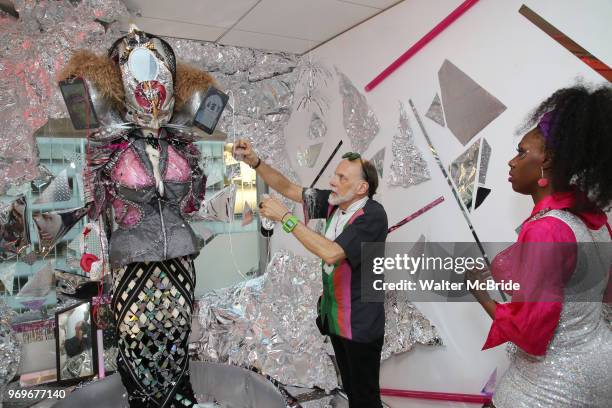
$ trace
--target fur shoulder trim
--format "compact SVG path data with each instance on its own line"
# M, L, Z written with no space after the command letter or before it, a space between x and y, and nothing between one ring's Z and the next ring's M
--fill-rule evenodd
M67 64L59 74L57 79L64 80L73 77L82 77L88 80L93 84L103 97L108 98L119 111L123 110L124 100L124 90L119 69L110 58L104 56L100 56L87 50L77 50L72 56Z
M175 110L181 109L187 100L197 91L206 91L210 85L216 85L216 84L212 76L204 71L184 63L178 62L177 67L175 89L175 96L176 100L175 105Z

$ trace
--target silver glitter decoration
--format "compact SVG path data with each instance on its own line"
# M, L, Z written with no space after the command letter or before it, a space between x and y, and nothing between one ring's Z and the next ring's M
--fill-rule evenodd
M442 106L439 95L437 93L428 110L425 115L427 117L437 123L441 126L445 127L445 121Z
M0 36L5 44L11 45L0 48L0 127L11 130L0 135L0 192L12 185L31 180L37 175L37 156L33 133L47 122L48 118L68 117L67 112L55 78L73 52L79 48L105 51L121 35L117 24L102 23L118 20L129 13L121 0L92 0L79 2L18 0L13 3L19 15L18 20L2 12L0 16Z
M286 385L311 388L316 386L329 392L338 386L336 374L328 354L333 353L329 343L324 343L325 337L320 335L315 324L317 300L322 290L320 260L316 258L306 259L282 249L273 256L264 275L229 288L208 293L199 300L198 318L202 328L203 337L193 345L199 357L204 360L255 368L264 374ZM395 354L409 351L415 344L432 345L441 345L442 341L434 326L401 294L389 294L385 299L387 323L383 351L383 360Z
M374 166L376 169L379 177L381 180L383 176L384 166L385 148L384 148L380 150L373 156L369 160Z
M317 113L313 113L309 126L308 133L308 137L311 139L315 139L324 138L327 133L327 127L321 118Z
M4 395L4 390L6 386L13 378L18 370L21 354L21 346L19 341L11 326L11 322L15 316L15 312L0 298L0 395Z
M492 150L488 142L483 137L482 141L482 145L480 162L479 177L479 184L484 185L486 181L486 177L489 165L490 158Z
M471 209L472 200L476 175L478 155L481 142L478 141L474 143L452 163L449 167L450 176L455 184L458 193L463 203L468 210Z
M336 67L336 72L339 78L339 85L343 108L343 121L345 130L350 141L353 150L360 153L365 152L379 131L379 122L371 108L369 106L364 95L360 93L347 76L341 72Z
M323 144L324 143L317 143L319 144L312 145L305 149L306 150L298 149L296 154L298 162L301 167L305 167L312 168L314 167L320 154Z
M430 173L426 162L423 157L421 151L414 145L414 137L404 105L400 101L400 106L399 110L400 114L399 123L399 134L394 135L392 143L393 161L392 159L390 177L388 182L390 186L400 186L407 187L419 184L430 179Z

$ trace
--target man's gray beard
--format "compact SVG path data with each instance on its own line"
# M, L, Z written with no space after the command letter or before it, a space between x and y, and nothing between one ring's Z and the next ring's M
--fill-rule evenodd
M333 206L337 206L352 200L355 196L355 192L350 192L343 196L341 196L336 194L335 196L330 195L328 198L328 203Z

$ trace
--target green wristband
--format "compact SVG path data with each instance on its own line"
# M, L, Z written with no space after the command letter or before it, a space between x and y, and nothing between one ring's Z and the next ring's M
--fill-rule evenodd
M283 230L288 233L291 233L298 224L298 219L293 215L291 215L283 222L282 227L283 225Z

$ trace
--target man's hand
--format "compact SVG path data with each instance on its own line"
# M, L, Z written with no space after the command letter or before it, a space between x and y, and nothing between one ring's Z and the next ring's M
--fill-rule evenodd
M259 205L261 215L273 221L282 221L283 216L285 216L289 211L287 207L283 203L276 199L271 197L267 197L262 200Z
M258 155L253 151L251 143L245 139L239 139L233 147L233 155L236 160L245 162L247 164L252 167L256 165L258 161Z

